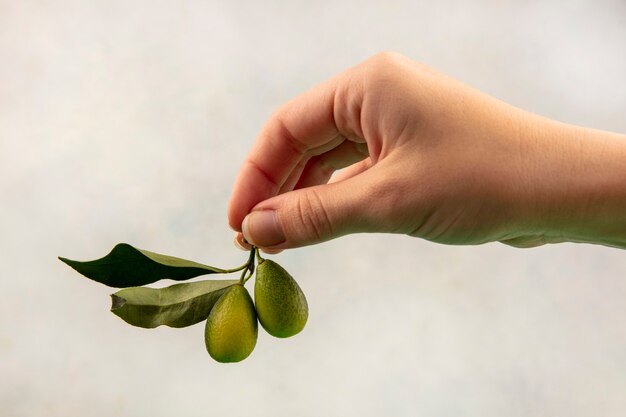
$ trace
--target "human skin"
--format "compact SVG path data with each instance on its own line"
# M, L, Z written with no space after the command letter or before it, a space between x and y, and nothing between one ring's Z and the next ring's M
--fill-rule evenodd
M370 232L399 233L445 244L471 245L497 241L520 248L560 242L584 242L626 248L626 136L557 122L511 106L396 53L383 52L342 73L284 104L265 123L235 182L228 210L230 226L237 232L236 241L244 248L252 244L271 252L318 243L351 233Z

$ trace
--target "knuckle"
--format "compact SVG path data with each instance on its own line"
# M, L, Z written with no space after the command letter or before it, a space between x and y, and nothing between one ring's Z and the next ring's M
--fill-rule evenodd
M406 58L397 52L385 51L384 52L380 52L366 60L364 66L369 75L384 75L394 71L394 69L402 63L406 61Z
M394 51L387 50L379 52L371 57L370 59L374 62L385 65L391 65L396 64L400 61L404 61L405 57L399 53Z
M410 61L409 59L400 54L395 52L385 51L377 54L368 59L359 67L359 78L364 82L364 90L369 91L386 91L393 90L400 85L408 75L407 70L410 71L411 65L407 65Z

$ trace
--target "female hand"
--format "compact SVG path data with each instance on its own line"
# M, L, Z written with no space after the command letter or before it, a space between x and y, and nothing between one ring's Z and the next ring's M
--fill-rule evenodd
M244 246L244 240L269 252L317 243L350 233L365 232L401 233L445 244L479 244L497 240L517 247L530 247L550 242L579 241L626 247L626 138L620 135L566 125L520 110L395 53L382 53L316 87L282 106L266 123L238 175L229 206L229 224L238 232L237 239Z

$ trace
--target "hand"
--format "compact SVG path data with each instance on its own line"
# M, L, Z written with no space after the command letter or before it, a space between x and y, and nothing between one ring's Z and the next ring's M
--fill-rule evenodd
M382 53L318 86L282 106L265 124L235 183L229 207L229 224L239 232L236 239L245 246L243 239L269 252L317 243L350 233L365 232L401 233L445 244L479 244L497 240L517 247L530 247L550 242L585 241L626 247L626 139L619 135L566 125L520 110L395 53ZM598 214L613 216L607 220L598 219Z

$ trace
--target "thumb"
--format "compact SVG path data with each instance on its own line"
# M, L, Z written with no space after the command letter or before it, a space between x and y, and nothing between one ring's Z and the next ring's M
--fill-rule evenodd
M378 231L376 225L381 226L383 222L376 218L375 202L371 200L371 194L367 191L371 186L365 186L364 173L344 181L299 189L276 196L260 203L244 218L242 225L243 237L251 244L264 249L284 249L309 245L329 240L349 233Z

